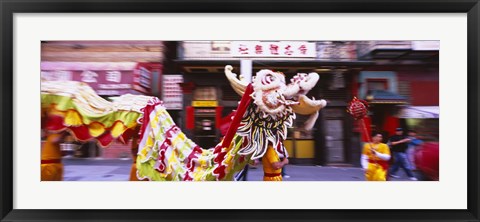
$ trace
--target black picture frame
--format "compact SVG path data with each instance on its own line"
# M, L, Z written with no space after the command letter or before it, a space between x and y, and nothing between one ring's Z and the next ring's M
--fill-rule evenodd
M0 221L158 221L221 221L225 220L240 221L368 221L376 220L381 221L479 221L479 151L478 120L479 104L479 47L480 5L478 0L380 0L305 0L301 1L285 0L232 1L210 0L155 0L145 0L141 1L123 0L60 1L56 0L1 0L1 40L2 58L0 62L1 71L1 120L0 149L1 159L0 182L1 187L0 206ZM14 13L83 13L81 12L96 13L169 13L173 12L214 13L220 12L227 13L271 13L276 12L313 13L467 13L468 27L468 155L468 209L464 210L29 210L13 209L13 130L13 117L15 113L13 106L13 17ZM319 200L304 200L314 202Z

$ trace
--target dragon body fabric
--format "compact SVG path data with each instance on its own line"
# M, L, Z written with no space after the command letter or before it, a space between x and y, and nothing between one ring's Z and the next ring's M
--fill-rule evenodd
M236 155L243 144L242 136L234 135L233 126L239 124L232 124L229 129L223 141L213 148L205 149L200 147L187 137L173 121L160 100L154 99L147 104L143 118L144 124L140 132L140 137L139 150L136 163L138 180L148 180L163 181L167 180L182 181L201 181L224 180L233 180L234 173L242 169L248 162L250 156ZM245 109L249 101L248 97L243 97L239 107ZM239 123L239 115L235 115L233 122ZM229 145L225 146L224 143Z
M285 77L282 73L264 70L258 72L251 83L231 72L233 68L227 65L224 72L232 87L242 98L225 135L219 144L210 148L201 148L186 136L174 122L160 100L154 97L127 95L122 96L112 103L104 100L95 94L87 84L71 82L42 82L42 108L47 111L49 117L45 128L58 132L68 130L80 141L97 140L103 147L107 146L115 139L124 142L131 136L135 128L140 126L138 151L135 164L132 169L136 171L136 177L140 180L165 181L208 181L233 180L236 173L242 170L249 161L263 158L265 176L271 174L271 165L281 157L289 157L283 143L287 136L287 128L292 126L296 114L311 115L304 127L308 129L312 127L318 115L318 111L326 105L325 100L312 100L306 97L306 93L314 87L320 77L315 73L305 74L301 73L294 76L288 85L285 81ZM281 180L281 177L272 180Z
M154 97L127 94L119 97L113 102L110 102L97 95L93 89L85 83L72 81L42 81L41 86L42 116L42 128L46 129L50 132L56 133L67 131L79 141L89 141L96 140L100 146L107 147L115 140L125 143L132 137L136 128L141 124L137 121L143 113L143 109L149 100Z

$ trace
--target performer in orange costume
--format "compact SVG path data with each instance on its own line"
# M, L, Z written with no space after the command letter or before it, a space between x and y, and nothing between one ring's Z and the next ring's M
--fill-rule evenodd
M289 163L288 162L288 158L284 158L284 160L280 162L280 159L278 155L274 149L270 145L262 159L262 163L264 172L264 176L263 180L266 181L282 181L283 179L281 174L283 166L284 166Z
M386 181L386 177L388 168L388 161L391 157L390 150L387 144L381 142L382 140L382 134L377 133L372 136L373 143L366 143L364 146L361 159L361 164L365 171L365 177L367 181Z
M61 161L62 155L60 147L60 144L62 141L68 134L69 133L65 132L61 133L52 133L48 135L46 141L42 147L41 156L41 181L59 181L63 180L63 165Z

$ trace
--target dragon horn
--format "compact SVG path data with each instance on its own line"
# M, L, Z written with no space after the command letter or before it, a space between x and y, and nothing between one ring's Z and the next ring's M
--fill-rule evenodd
M231 65L227 65L226 67L225 65L225 74L235 92L241 96L243 96L243 95L248 84L243 82L238 79L236 74L232 72L233 68Z

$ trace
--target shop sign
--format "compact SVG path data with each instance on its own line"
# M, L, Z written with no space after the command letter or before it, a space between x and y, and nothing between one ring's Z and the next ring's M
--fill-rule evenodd
M76 70L42 70L41 73L41 78L48 81L73 81L84 82L94 89L98 95L103 95L107 96L114 95L120 95L128 93L132 89L133 71L102 70L82 70L84 71Z
M284 57L294 58L303 57L301 58L310 57L316 57L316 52L315 43L310 42L292 41L269 42L249 41L233 41L231 43L230 52L233 57Z
M172 110L181 110L183 107L183 97L182 88L181 88L179 83L183 83L183 76L181 75L163 75L162 99L166 108Z
M138 67L134 72L134 81L133 89L142 92L146 94L150 94L151 90L151 83L152 75L151 71L147 69L144 67Z
M207 101L195 100L193 101L192 102L192 106L195 107L216 107L218 106L218 102L216 101Z

